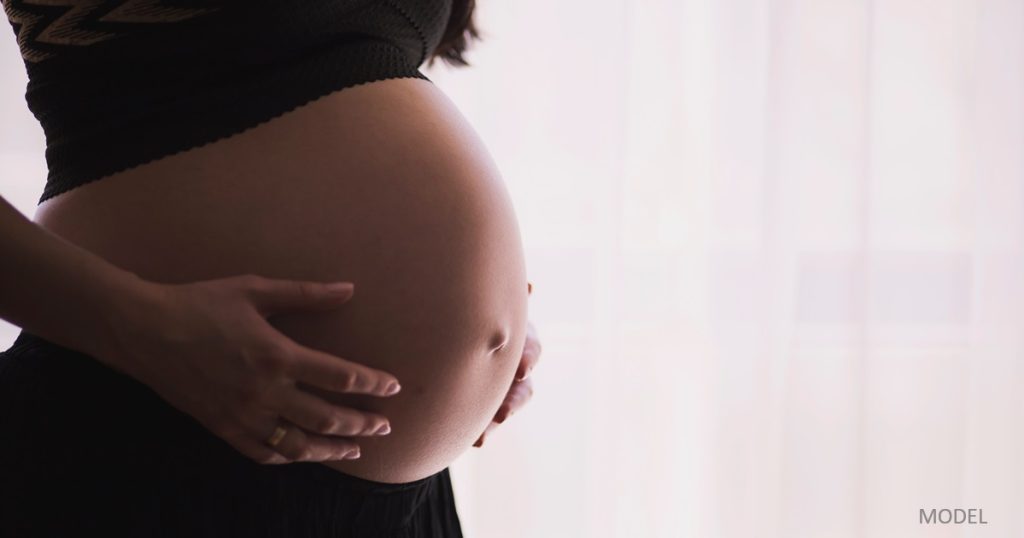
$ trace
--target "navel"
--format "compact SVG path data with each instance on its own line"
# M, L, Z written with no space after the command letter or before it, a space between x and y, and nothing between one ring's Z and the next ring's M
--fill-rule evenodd
M502 350L508 345L510 338L507 330L499 329L492 334L488 342L488 354L494 354Z

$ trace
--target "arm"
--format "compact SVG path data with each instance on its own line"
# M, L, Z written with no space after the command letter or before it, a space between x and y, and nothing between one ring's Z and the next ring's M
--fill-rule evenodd
M133 273L119 268L96 255L52 233L29 220L6 200L0 197L0 291L0 318L55 343L93 356L111 366L112 350L116 320L121 319L140 302L146 291L146 282Z

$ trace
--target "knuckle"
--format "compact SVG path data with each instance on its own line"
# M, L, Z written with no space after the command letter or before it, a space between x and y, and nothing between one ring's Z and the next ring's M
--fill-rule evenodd
M255 391L250 387L240 387L237 392L237 401L240 407L245 408L253 406L257 399Z
M262 287L264 283L264 280L256 274L248 273L238 276L237 280L242 287L249 289L258 289Z
M290 350L279 339L271 339L261 343L260 350L260 355L270 359L282 357L288 355Z
M313 299L316 295L317 288L313 283L305 281L301 281L297 283L297 287L298 295L303 299L308 300Z
M358 377L356 373L351 371L343 371L338 374L336 381L338 390L343 391L352 391L356 386Z
M286 369L289 362L289 358L286 354L286 352L279 352L281 353L269 354L263 358L263 367L268 371L274 373L278 373L282 372Z
M368 428L369 424L365 422L361 426L358 421L348 421L343 427L343 435L349 436L353 436L358 435L364 432Z
M315 455L315 451L312 447L308 445L304 446L297 451L298 453L296 459L303 460L309 460L314 459Z
M276 449L284 456L290 460L295 460L302 459L304 454L307 449L302 446L298 446L289 445L285 446L280 446Z
M263 394L264 392L261 386L252 383L248 383L239 387L237 393L238 400L241 406L237 415L246 415L245 410L255 405L262 400Z
M259 366L266 370L277 373L284 371L292 359L292 351L286 346L277 342L268 342L264 344L256 355Z
M257 456L258 457L252 458L256 461L261 464L272 464L276 462L278 458L278 456L271 452L267 452Z
M330 433L339 430L341 427L341 422L335 415L326 415L318 418L316 422L316 430L322 433Z

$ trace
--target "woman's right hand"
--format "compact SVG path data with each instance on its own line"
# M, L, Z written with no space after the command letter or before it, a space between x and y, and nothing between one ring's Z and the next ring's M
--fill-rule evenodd
M243 275L177 285L142 281L142 300L124 314L117 324L115 340L105 361L112 367L144 383L172 405L198 420L203 426L248 457L259 463L288 463L294 461L324 461L359 457L359 447L351 437L389 433L388 419L380 415L338 406L296 386L296 381L338 392L391 396L401 390L394 375L300 345L275 329L265 318L280 311L337 308L353 295L353 285L271 279L253 275ZM275 448L265 443L279 424L289 431Z

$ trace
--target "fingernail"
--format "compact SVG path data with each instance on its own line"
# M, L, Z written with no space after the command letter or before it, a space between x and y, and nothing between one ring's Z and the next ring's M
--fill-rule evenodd
M401 387L399 383L392 381L386 387L384 393L386 395L392 395L400 391Z
M357 447L357 449L349 453L345 456L345 459L355 459L359 458L361 454L360 453L359 449Z
M326 289L333 294L341 294L346 293L352 290L353 284L349 282L334 282L326 285Z
M388 423L385 423L374 432L377 435L384 435L390 433L391 429Z

